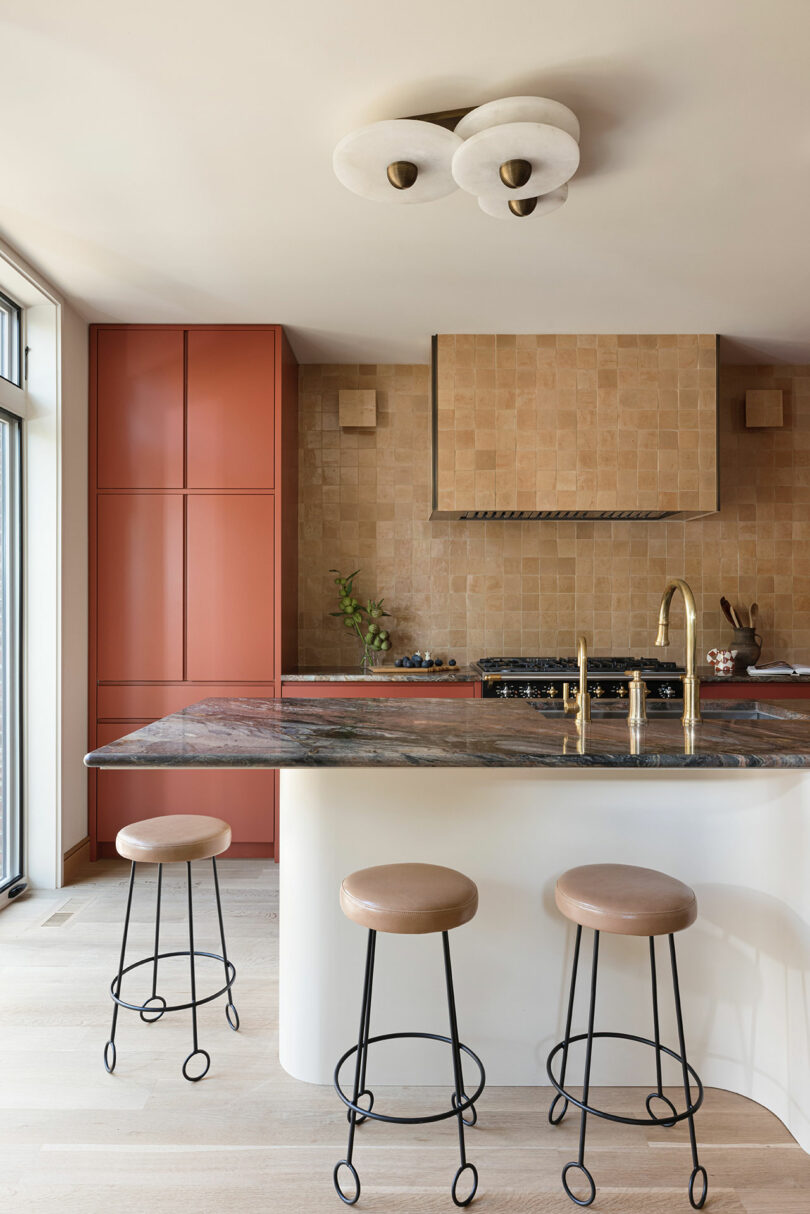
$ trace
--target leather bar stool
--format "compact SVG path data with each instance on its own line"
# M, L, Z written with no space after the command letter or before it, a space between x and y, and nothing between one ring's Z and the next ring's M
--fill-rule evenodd
M138 1011L143 1023L154 1023L167 1012L191 1010L193 1048L182 1065L182 1075L191 1082L197 1082L206 1075L210 1066L210 1055L198 1045L197 1007L227 994L226 1019L235 1032L239 1027L239 1017L232 999L232 987L237 973L227 955L216 858L230 846L231 826L218 818L194 815L168 815L131 824L118 831L115 848L122 857L132 860L118 973L111 983L110 991L114 1004L110 1037L104 1049L104 1063L109 1074L114 1071L117 1059L115 1036L119 1007ZM139 863L153 863L158 865L154 953L150 956L125 965L136 868ZM189 950L160 952L160 923L163 865L167 863L185 863L187 871ZM195 949L192 889L192 862L211 858L222 952L218 954ZM190 977L190 1001L169 1006L157 990L159 962L168 958L189 957ZM127 1002L121 996L122 981L125 974L147 965L152 965L152 994L143 1004ZM195 960L199 957L211 958L224 966L225 985L212 994L197 998ZM197 1055L203 1060L203 1068L197 1075L189 1072L189 1064Z
M448 932L472 919L478 908L478 890L472 880L451 868L419 863L404 863L372 867L356 872L342 882L339 903L347 917L368 930L368 936L358 1044L342 1055L335 1069L334 1082L337 1093L348 1109L349 1130L347 1155L334 1166L333 1179L337 1193L346 1204L353 1206L360 1196L360 1179L352 1161L356 1126L369 1119L400 1124L425 1124L456 1117L461 1161L450 1188L455 1205L465 1207L473 1200L478 1186L478 1171L466 1158L464 1128L477 1122L475 1104L485 1087L484 1067L476 1054L459 1040ZM450 1036L420 1032L399 1032L370 1037L370 1017L377 932L400 934L441 933L442 937ZM427 1115L403 1117L373 1111L374 1095L366 1086L368 1050L373 1043L404 1038L418 1038L443 1042L451 1046L454 1087L449 1110ZM477 1065L479 1082L472 1096L465 1095L461 1054L465 1054ZM355 1054L355 1072L351 1099L342 1089L340 1075L343 1064ZM355 1191L347 1195L341 1187L339 1173L344 1166L351 1174ZM464 1172L470 1172L471 1187L467 1196L459 1196L458 1185Z
M547 1057L548 1076L557 1092L549 1111L549 1122L558 1126L571 1103L581 1110L578 1159L564 1165L561 1181L568 1197L579 1206L590 1206L596 1195L595 1181L584 1163L587 1114L626 1124L670 1128L678 1122L688 1120L693 1169L687 1186L692 1208L701 1209L706 1199L708 1186L706 1170L699 1162L693 1116L703 1103L703 1083L687 1060L674 935L696 921L697 903L693 890L678 880L654 870L619 864L594 864L571 869L559 878L555 893L557 908L577 926L565 1035ZM652 997L653 1040L626 1033L594 1031L599 945L601 932L649 938ZM591 1107L589 1096L593 1041L602 1038L639 1042L655 1049L656 1089L646 1097L647 1118L624 1117ZM679 1051L660 1044L655 936L668 935ZM594 931L587 1033L570 1035L583 927ZM686 1108L679 1112L662 1090L662 1054L680 1063ZM570 1045L582 1041L586 1042L582 1099L578 1101L564 1085ZM576 1196L569 1185L569 1172L579 1170L588 1185L587 1196ZM666 1115L655 1115L654 1101L664 1104ZM554 1064L561 1054L559 1079L555 1073ZM562 1099L561 1110L554 1112Z

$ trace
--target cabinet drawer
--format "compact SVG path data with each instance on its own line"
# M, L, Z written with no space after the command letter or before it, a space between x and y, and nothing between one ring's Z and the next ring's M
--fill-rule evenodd
M199 684L191 685L129 684L125 685L101 685L97 691L97 707L96 714L99 719L128 720L156 719L208 698L217 697L273 698L277 694L275 684Z
M147 818L178 813L191 813L221 817L231 825L234 843L271 843L274 837L275 775L274 770L117 770L102 770L97 772L97 837L99 842L114 842L117 832L125 825ZM97 727L97 746L105 745L148 723L140 720L127 725L101 724Z
M810 699L810 681L780 682L782 683L770 682L756 677L756 681L720 683L721 682L702 683L700 688L701 700L725 699L757 700Z
M443 698L476 698L476 683L430 683L426 684L387 682L360 683L324 682L283 683L282 688L282 698Z

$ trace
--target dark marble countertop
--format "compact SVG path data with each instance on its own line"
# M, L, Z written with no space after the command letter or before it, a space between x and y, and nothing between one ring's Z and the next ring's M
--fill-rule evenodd
M85 760L87 766L105 768L261 767L280 768L381 767L810 768L810 710L759 701L734 710L726 701L701 705L704 713L723 712L723 719L708 717L697 727L686 732L677 718L657 719L632 732L624 719L595 719L580 736L572 720L539 712L532 704L518 701L410 699L206 699L90 753ZM758 719L745 719L745 712L755 712Z
M341 667L299 667L281 675L281 683L302 682L354 682L363 683L396 682L418 682L427 685L437 682L480 682L481 673L467 666L459 667L443 667L438 671L423 674L409 671L405 669L402 673L378 674L364 672L357 666L343 666Z
M356 683L395 682L419 682L427 685L431 682L480 682L482 677L480 671L469 666L452 668L445 666L441 671L430 674L420 674L406 670L401 673L384 675L362 672L357 666L338 666L334 667L297 667L281 675L281 683L324 682L352 682ZM766 678L744 674L725 676L717 675L711 666L700 667L698 673L702 683L759 683L765 686L781 683L790 684L802 683L810 684L810 676L771 675Z
M751 675L746 672L741 674L721 675L716 674L712 666L698 667L698 673L701 683L757 683L766 687L771 684L810 684L810 675L789 675L769 674L764 676L760 675Z

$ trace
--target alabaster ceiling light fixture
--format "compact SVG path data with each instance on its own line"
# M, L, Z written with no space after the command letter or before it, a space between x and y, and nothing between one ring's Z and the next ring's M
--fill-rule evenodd
M338 143L333 155L334 172L343 185L358 195L377 201L407 204L434 201L459 188L477 197L482 210L496 219L547 214L565 204L569 182L579 166L579 122L571 110L557 101L536 97L513 97L493 101L473 109L461 109L373 123L347 135Z

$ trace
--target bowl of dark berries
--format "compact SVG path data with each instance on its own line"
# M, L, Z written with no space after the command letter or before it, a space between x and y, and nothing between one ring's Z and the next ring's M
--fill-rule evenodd
M457 667L456 659L452 658L446 661L440 657L433 657L428 649L423 653L418 649L411 654L396 658L394 666L405 671L410 670L433 673L452 673Z

